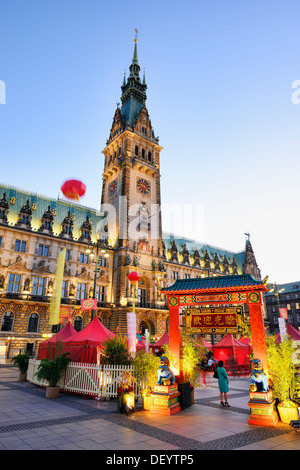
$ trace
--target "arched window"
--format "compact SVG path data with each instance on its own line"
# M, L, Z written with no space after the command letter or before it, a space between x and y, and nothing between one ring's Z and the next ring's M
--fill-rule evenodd
M75 330L79 332L80 331L82 330L83 326L83 321L81 316L76 316L74 322L74 326Z
M14 316L12 312L10 311L6 311L3 316L2 319L1 331L13 331L13 322Z
M33 333L37 333L38 332L39 322L39 316L37 313L33 313L29 316L27 332Z

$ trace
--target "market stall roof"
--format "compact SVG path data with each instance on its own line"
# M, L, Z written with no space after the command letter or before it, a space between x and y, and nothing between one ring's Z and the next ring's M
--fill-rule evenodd
M173 285L161 289L162 292L167 294L174 293L174 294L184 292L214 291L235 290L245 290L251 288L252 290L257 288L264 291L268 291L265 285L262 281L255 280L252 275L247 274L245 275L233 275L186 279L177 279Z
M202 346L202 345L211 351L213 347L213 345L204 339L205 338L200 337L196 340L191 340L193 341L200 346Z
M214 345L214 348L233 348L237 347L238 348L249 348L249 345L245 344L244 344L232 336L234 335L226 335L223 339Z
M300 340L300 332L293 327L288 321L286 324L286 328L287 334L292 338L290 339L296 340ZM281 336L279 332L275 337L277 342L281 342Z
M165 344L169 344L169 336L167 332L165 332L161 338L155 343L150 345L151 347L155 347L155 348L164 346Z
M93 320L82 330L75 335L72 336L63 340L64 344L96 346L99 346L100 343L109 339L113 339L116 335L116 334L107 329L100 321L96 315Z
M42 344L43 345L50 343L53 343L59 341L61 341L74 335L78 333L72 325L70 321L59 331L59 332L55 334L50 338L40 343L39 348Z
M245 336L244 336L240 338L239 341L240 342L247 345L251 346L251 339L249 337Z

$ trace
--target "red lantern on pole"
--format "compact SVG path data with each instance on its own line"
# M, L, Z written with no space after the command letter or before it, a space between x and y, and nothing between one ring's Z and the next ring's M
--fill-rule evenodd
M81 197L83 197L86 191L86 186L81 181L72 179L74 180L69 180L65 181L61 187L61 190L64 195L67 199L72 200L78 201Z
M128 277L129 281L134 282L139 280L140 278L140 277L139 273L135 272L130 272L129 274L128 272Z
M128 278L131 283L136 284L137 284L140 278L140 277L139 273L135 272L132 272L128 273ZM133 299L132 312L135 313L135 290L133 293Z

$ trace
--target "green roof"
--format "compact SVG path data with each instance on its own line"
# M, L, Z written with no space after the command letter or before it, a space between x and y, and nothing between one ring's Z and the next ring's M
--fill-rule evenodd
M178 237L164 231L162 235L165 246L167 252L171 249L171 245L174 240L178 251L181 254L184 244L192 257L196 249L199 253L200 257L203 258L206 251L212 261L216 253L221 264L226 255L226 257L230 265L234 258L237 265L237 269L239 274L243 274L243 265L245 257L245 251L235 252L228 250L220 248L193 240L188 239L183 237Z
M31 225L33 230L36 231L40 228L41 220L44 214L48 209L49 205L51 211L55 209L56 213L54 217L53 228L53 234L57 236L61 230L61 225L63 221L67 216L69 211L74 217L73 224L73 232L74 240L80 237L80 228L87 218L92 222L92 239L96 241L96 227L99 221L103 218L98 211L63 199L54 199L36 194L31 192L3 184L0 184L0 199L2 198L4 193L6 193L6 199L9 204L8 221L8 225L14 226L18 219L19 213L28 200L31 208L34 203L34 211L32 208L32 216ZM14 203L10 202L12 197L14 199Z
M228 287L228 288L246 286L252 286L254 287L262 284L262 282L254 279L252 275L246 274L248 275L233 275L210 277L200 278L186 279L182 279L176 280L172 286L167 287L160 289L164 292L183 291L193 291L205 289L225 288Z

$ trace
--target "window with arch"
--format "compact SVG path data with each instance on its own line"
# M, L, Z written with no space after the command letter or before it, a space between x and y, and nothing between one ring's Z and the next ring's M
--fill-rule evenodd
M34 312L35 313L30 314L28 321L28 323L27 332L32 333L37 333L39 329L39 316L38 314Z
M74 320L74 327L77 332L81 331L83 328L83 320L81 316L76 316Z
M2 319L1 330L2 331L13 331L13 323L14 317L13 312L9 311L6 311L3 315Z

